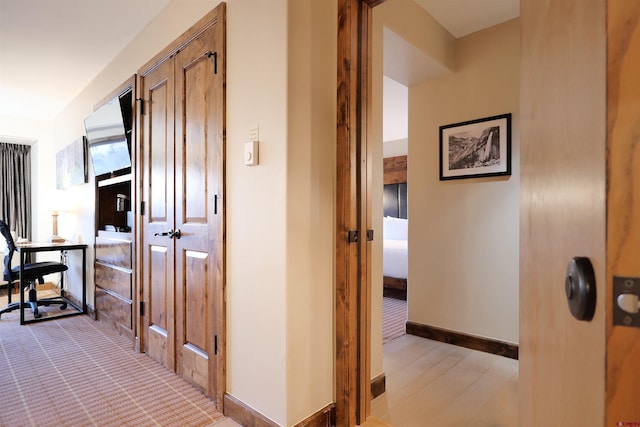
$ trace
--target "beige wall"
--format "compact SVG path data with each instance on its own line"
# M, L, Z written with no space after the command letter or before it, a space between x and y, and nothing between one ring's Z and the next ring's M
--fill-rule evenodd
M374 8L374 19L379 19L380 23L404 39L408 41L415 47L427 55L440 70L454 69L456 64L455 49L456 40L429 14L412 0L391 0ZM405 84L406 82L399 82Z
M459 39L456 48L456 70L454 74L411 87L409 95L409 160L408 167L409 195L409 321L474 335L518 343L519 191L519 20L514 20ZM439 126L512 112L512 173L511 177L439 181Z
M227 16L228 55L227 82L227 313L228 334L227 369L228 375L227 392L281 425L287 423L286 354L287 339L286 335L287 269L286 251L287 117L287 0L268 1L228 1ZM243 165L243 144L248 140L250 129L259 127L259 166L249 167Z
M335 171L336 1L290 0L227 0L227 190L227 392L280 425L293 425L334 400L333 250L334 182ZM63 111L52 123L44 123L36 134L26 126L11 132L14 136L38 137L37 185L39 194L50 193L55 186L55 153L84 133L83 121L97 103L133 74L141 66L218 4L219 0L173 0ZM76 205L76 212L61 219L60 234L69 237L77 233L79 240L94 246L94 179L90 173L90 183L60 193ZM260 164L251 168L243 165L243 146L251 129L259 127ZM39 226L38 237L45 238L50 234L50 216L42 205L34 213ZM89 289L93 286L93 269L89 268ZM71 293L80 293L77 286Z
M287 384L289 425L294 424L309 416L309 408L322 408L334 400L334 326L333 322L335 273L333 268L335 248L334 229L335 203L336 116L337 0L291 0L289 4L288 133L287 162L287 300Z
M394 64L394 71L403 70L399 74L412 75L441 75L453 67L455 62L455 39L436 21L412 0L391 0L373 8L372 43L372 70L371 115L368 132L372 163L372 222L375 232L375 236L372 247L372 257L371 274L372 280L371 305L371 377L374 378L383 372L382 339L382 231L383 203L382 197L383 179L383 131L382 127L383 103L383 73L385 73L384 44L385 27L390 29L419 52L431 65L428 69L420 69L417 74L410 68L415 57L400 57L405 64ZM405 154L408 145L410 150L411 139L389 143ZM411 124L409 120L409 133Z

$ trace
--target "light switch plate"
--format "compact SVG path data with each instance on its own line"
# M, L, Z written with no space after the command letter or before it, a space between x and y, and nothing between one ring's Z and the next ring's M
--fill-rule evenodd
M244 151L244 164L248 166L253 166L258 165L258 143L259 142L256 140L245 142Z

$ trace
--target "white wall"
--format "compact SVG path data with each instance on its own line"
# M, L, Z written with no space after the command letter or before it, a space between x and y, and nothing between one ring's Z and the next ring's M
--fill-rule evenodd
M406 140L408 136L408 88L406 85L399 83L385 75L383 78L383 115L382 119L383 127L383 141L386 145L389 141Z
M409 236L409 321L514 343L518 343L519 227L519 21L514 20L457 40L456 57L457 69L454 74L411 87L409 95L409 158L408 162ZM439 126L495 115L512 112L512 175L508 177L439 181Z
M289 0L288 134L287 163L287 306L287 385L289 426L299 422L309 416L309 408L321 409L334 400L334 330L333 315L334 309L335 199L337 51L337 0Z
M403 139L390 141L385 141L382 148L383 152L383 158L402 156L406 156L408 153L408 138Z
M227 190L227 315L228 349L227 354L228 392L281 425L285 425L287 417L286 362L286 249L287 105L287 0L266 1L228 1L227 16L228 53L227 74ZM250 129L259 127L259 166L247 167L243 164L243 143L248 140Z
M293 425L334 400L334 327L333 320L334 268L334 213L336 69L336 30L337 2L306 0L227 0L227 138L226 142L227 210L227 392L280 425ZM218 4L220 0L173 0L63 111L40 135L26 134L44 142L34 163L38 169L38 193L45 194L55 189L55 153L84 133L83 121L96 104L137 71L140 67ZM61 219L60 234L69 237L77 232L79 240L92 245L94 233L94 181L91 173L90 183L65 191L69 198L78 201L75 213ZM258 166L246 167L243 163L243 146L252 128L259 129L260 149ZM39 235L46 238L50 233L50 217L41 206L35 214L44 217ZM93 287L93 269L89 268L89 288ZM80 293L78 286L71 293Z

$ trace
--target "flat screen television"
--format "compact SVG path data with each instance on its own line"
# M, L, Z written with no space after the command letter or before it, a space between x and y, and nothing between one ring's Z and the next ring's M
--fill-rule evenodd
M116 98L102 106L85 119L85 127L90 155L94 171L95 176L98 176L131 167L131 158L119 98Z

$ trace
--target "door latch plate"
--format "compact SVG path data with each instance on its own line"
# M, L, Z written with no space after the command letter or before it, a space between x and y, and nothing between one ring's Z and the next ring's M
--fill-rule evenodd
M640 278L624 277L614 276L613 281L613 324L617 326L623 326L640 327L640 312L633 313L623 310L618 303L619 296L625 294L633 294L640 297Z

